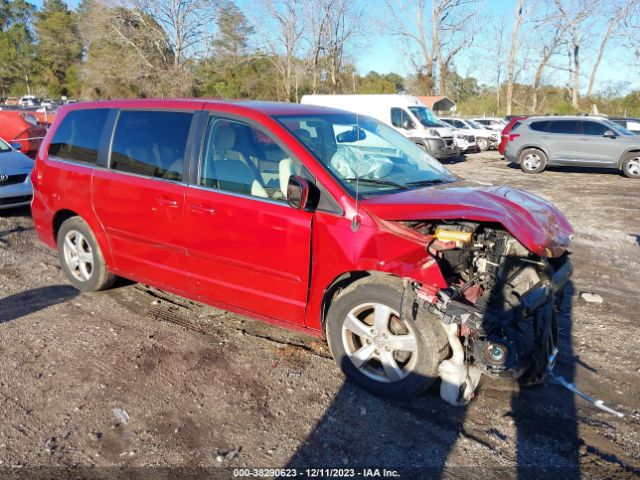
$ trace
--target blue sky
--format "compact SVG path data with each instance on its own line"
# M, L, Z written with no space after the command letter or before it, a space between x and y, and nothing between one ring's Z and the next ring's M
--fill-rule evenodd
M387 33L378 24L380 19L385 17L385 0L354 0L363 8L370 17L370 29L351 56L361 74L366 74L370 69L381 73L395 72L405 75L412 72L411 63L399 46L398 39ZM627 91L630 88L640 88L640 84L638 68L630 68L631 59L627 50L613 39L609 44L598 72L598 83L600 90L612 85ZM491 70L495 61L496 33L487 27L484 33L476 39L476 48L463 50L455 62L459 72L464 75L468 71L478 78L481 83L491 83ZM516 0L482 0L482 16L475 22L479 24L488 25L502 16L506 16L508 26L511 22ZM594 55L593 49L584 48L582 88L586 89L591 67L590 57ZM546 81L559 85L566 83L567 72L549 70L546 76ZM236 0L239 7L246 9L247 16L251 18L252 0ZM594 32L598 37L602 30L602 25L596 25ZM69 5L73 8L77 7L78 0L69 0ZM526 71L522 75L521 81L528 81ZM42 0L32 0L37 6L41 6Z

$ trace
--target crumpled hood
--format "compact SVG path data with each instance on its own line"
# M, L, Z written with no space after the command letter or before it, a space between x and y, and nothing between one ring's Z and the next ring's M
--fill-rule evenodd
M362 201L361 206L375 216L383 220L406 221L413 221L447 219L462 219L475 221L499 223L529 250L539 256L559 256L569 244L573 229L563 214L551 203L535 195L505 186L488 186L466 181L456 182L370 198Z
M34 162L32 159L21 153L16 151L11 151L9 152L0 152L0 172L1 172L7 175L30 173L34 166Z

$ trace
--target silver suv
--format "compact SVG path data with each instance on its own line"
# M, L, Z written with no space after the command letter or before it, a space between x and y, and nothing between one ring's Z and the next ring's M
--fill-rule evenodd
M608 168L620 170L629 178L640 178L640 137L621 126L605 118L578 116L564 116L560 117L530 117L517 122L511 130L504 156L510 162L518 163L523 171L529 173L540 173L548 166L574 166Z

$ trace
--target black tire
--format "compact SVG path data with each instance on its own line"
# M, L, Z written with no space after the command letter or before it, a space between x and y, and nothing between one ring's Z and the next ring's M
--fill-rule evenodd
M403 285L397 278L373 276L355 282L346 288L334 299L327 314L326 331L328 341L333 357L349 380L375 395L395 399L405 399L416 395L427 389L438 378L438 366L449 354L448 340L439 319L421 309L414 320L410 305L404 305L405 312L400 320L399 316L403 294ZM387 322L388 329L384 332L368 333L372 336L365 341L363 336L358 336L349 329L343 330L350 312L365 308L356 317L364 326L373 328L374 308L367 305L372 303L388 308L393 312ZM406 340L411 336L415 340L413 353L385 346L387 341L392 345L399 340L400 334L405 336L400 338ZM382 361L383 356L387 361L391 357L403 375L392 381L386 373ZM368 361L358 368L350 354L372 348L376 349ZM364 322L372 322L370 326ZM387 340L382 340L385 334Z
M112 286L116 280L116 276L109 272L106 266L102 252L90 228L84 220L77 216L65 220L60 227L57 236L57 247L60 264L72 285L79 290L85 292L93 292L103 290ZM75 250L75 261L73 260Z
M547 157L544 152L535 148L525 148L520 154L518 162L522 171L526 173L541 173L547 166Z
M637 152L633 152L626 155L622 163L622 169L625 175L629 178L636 179L640 179L640 153Z
M479 148L481 152L483 152L489 149L490 143L488 139L484 138L477 138L476 141Z

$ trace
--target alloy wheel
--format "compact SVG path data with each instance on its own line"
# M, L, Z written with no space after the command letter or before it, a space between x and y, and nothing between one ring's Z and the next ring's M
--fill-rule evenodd
M540 156L536 153L528 153L523 160L523 164L527 170L534 170L540 167L542 160Z
M411 373L417 361L417 351L418 347L416 337L408 323L401 320L399 313L386 305L378 303L366 303L357 306L348 313L342 327L342 339L344 347L349 359L358 370L368 377L378 381L387 383L401 380Z
M89 280L93 272L94 262L94 258L92 249L89 243L83 234L76 230L71 230L64 236L63 252L66 265L73 276L78 280L83 282Z
M637 157L630 159L627 165L627 170L631 175L636 176L640 176L640 157Z

